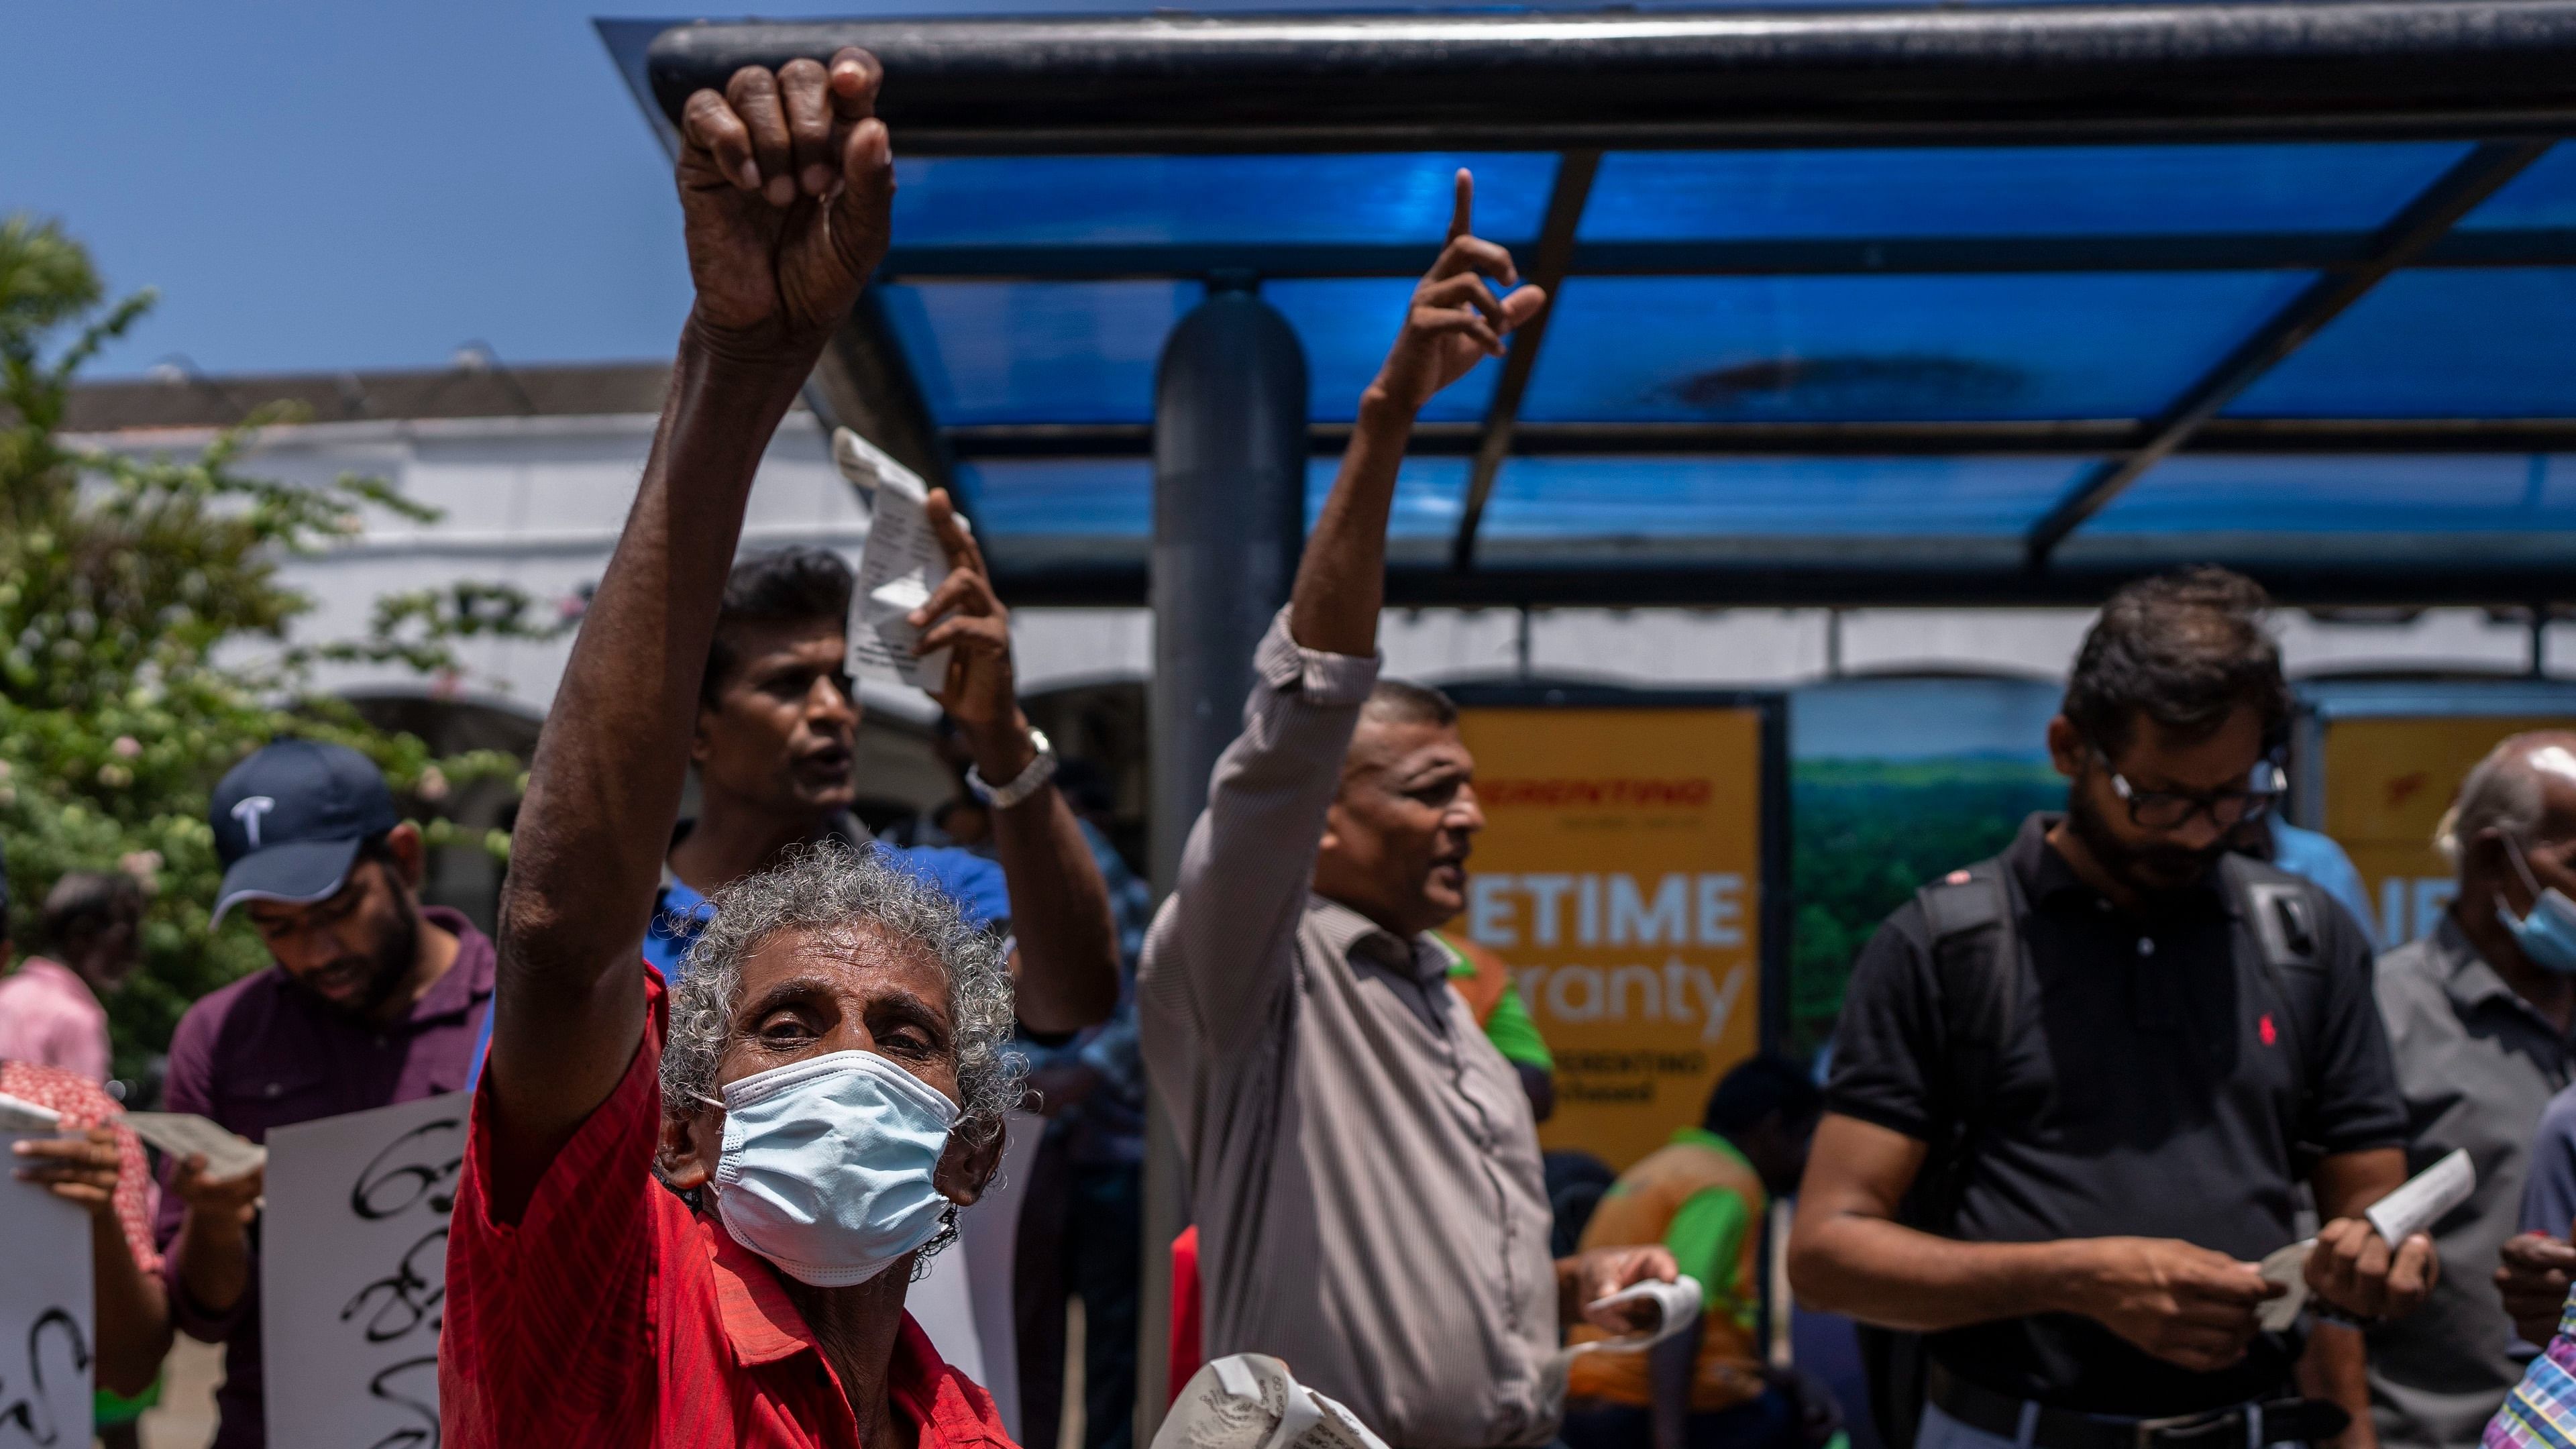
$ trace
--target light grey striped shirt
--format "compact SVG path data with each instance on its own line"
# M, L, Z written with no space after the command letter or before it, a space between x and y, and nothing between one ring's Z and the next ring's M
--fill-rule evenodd
M1146 1068L1191 1165L1208 1357L1253 1350L1283 1358L1301 1381L1342 1402L1398 1449L1470 1449L1546 1442L1556 1428L1541 1376L1559 1340L1548 1214L1533 1120L1518 1078L1446 984L1447 957L1426 939L1404 940L1310 891L1313 863L1349 740L1379 665L1297 647L1281 614L1260 646L1243 732L1216 765L1207 808L1189 837L1177 887L1151 925L1139 978Z

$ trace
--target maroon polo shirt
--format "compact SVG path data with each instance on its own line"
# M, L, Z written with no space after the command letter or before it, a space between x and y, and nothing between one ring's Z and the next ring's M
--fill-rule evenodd
M274 1128L461 1091L494 987L495 947L463 914L446 907L424 907L423 919L456 935L460 950L454 963L405 1019L380 1028L345 1015L296 984L275 965L211 993L191 1006L178 1027L168 1056L164 1109L199 1114L256 1143ZM192 1337L226 1344L226 1377L217 1397L221 1425L210 1449L258 1449L266 1443L258 1281L259 1224L253 1224L252 1288L231 1313L207 1314L187 1295L175 1255L163 1267L175 1320ZM166 1173L155 1235L165 1254L170 1253L185 1211Z

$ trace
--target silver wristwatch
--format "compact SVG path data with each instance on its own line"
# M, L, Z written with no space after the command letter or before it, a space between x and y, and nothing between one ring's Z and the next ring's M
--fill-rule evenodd
M1057 772L1059 759L1043 730L1031 726L1028 736L1035 753L1030 763L1011 781L998 787L987 782L976 767L970 766L965 781L971 792L990 808L997 810L1008 809L1021 803L1047 784Z

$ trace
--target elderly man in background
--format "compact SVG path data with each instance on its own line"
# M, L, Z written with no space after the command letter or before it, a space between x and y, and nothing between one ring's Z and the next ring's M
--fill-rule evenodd
M2537 898L2554 882L2576 891L2576 733L2531 733L2504 740L2468 774L2437 841L2458 872L2458 894L2432 934L2381 956L2375 990L2388 1029L2407 1117L2409 1169L2419 1170L2457 1148L2469 1151L2478 1175L2474 1196L2432 1226L2443 1270L2425 1306L2406 1318L2374 1326L2366 1335L2371 1417L2381 1444L2409 1449L2459 1449L2473 1444L2531 1356L2502 1309L2495 1279L2501 1247L2519 1224L2533 1133L2551 1096L2567 1087L2576 1064L2576 935L2552 935ZM2318 1329L2320 1350L2350 1352L2352 1331L2328 1325Z
M1171 895L1149 931L1139 984L1145 1062L1188 1156L1199 1231L1206 1357L1258 1351L1286 1359L1302 1382L1342 1402L1398 1449L1452 1449L1547 1442L1562 1412L1545 1380L1560 1328L1600 1294L1676 1270L1661 1246L1611 1250L1551 1264L1549 1215L1531 1109L1518 1077L1447 983L1452 958L1428 933L1462 909L1468 843L1482 824L1453 707L1437 691L1379 681L1375 639L1383 592L1385 534L1399 465L1415 414L1545 304L1534 286L1497 299L1487 285L1518 281L1506 251L1469 233L1470 181L1462 171L1450 240L1416 294L1386 364L1360 401L1355 432L1304 554L1289 605L1259 647L1243 733L1220 758Z

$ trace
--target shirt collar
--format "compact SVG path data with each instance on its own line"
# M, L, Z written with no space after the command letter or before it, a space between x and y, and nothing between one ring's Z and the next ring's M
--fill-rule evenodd
M493 943L460 912L446 907L428 906L421 909L422 922L450 931L458 940L458 954L451 965L407 1015L414 1025L426 1025L467 1013L474 1004L491 996L495 986L496 952Z
M704 1241L715 1280L720 1318L738 1362L749 1368L775 1363L809 1350L820 1353L809 1328L767 1262L740 1245L719 1223L701 1214L695 1223Z
M2466 1013L2495 1001L2544 1021L2536 1009L2514 992L2471 942L2453 915L2445 910L2427 941L2446 993L2459 1010Z
M772 1265L741 1245L716 1221L701 1215L695 1219L713 1270L720 1320L738 1363L747 1368L775 1364L808 1352L831 1373L810 1328L788 1296ZM966 1377L946 1364L922 1329L907 1312L900 1327L888 1367L888 1391L894 1410L922 1428L924 1444L1010 1443L987 1396Z
M1446 982L1450 958L1442 948L1424 938L1403 939L1347 906L1317 895L1310 898L1328 946L1345 959L1364 958L1375 964L1431 985Z

